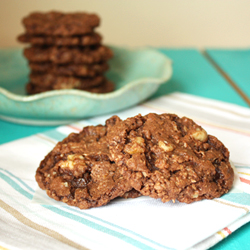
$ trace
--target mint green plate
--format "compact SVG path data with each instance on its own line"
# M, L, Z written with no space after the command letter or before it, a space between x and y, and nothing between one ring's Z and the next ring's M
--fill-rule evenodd
M114 82L116 86L115 91L107 94L95 94L84 91L76 90L55 90L43 93L28 96L25 92L25 86L28 81L29 69L26 61L22 54L22 49L0 49L0 118L13 122L34 125L57 125L69 123L83 118L115 112L130 107L143 101L152 95L158 88L162 84L169 80L172 74L172 67L171 62L166 56L155 50L150 48L124 48L110 46L114 53L114 58L109 62L110 68L106 75L108 79Z

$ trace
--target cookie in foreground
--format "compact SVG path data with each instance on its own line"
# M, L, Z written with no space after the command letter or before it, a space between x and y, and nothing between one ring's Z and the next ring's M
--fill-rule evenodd
M115 116L111 118L113 126L108 136L109 147L111 158L118 166L122 167L123 176L130 182L132 187L138 191L143 195L155 198L160 198L164 203L170 200L188 203L205 199L212 199L221 196L229 191L233 185L234 173L229 161L229 151L216 137L207 134L205 130L190 119L185 117L181 118L173 114L163 114L159 115L152 113L145 116L138 115L122 121L119 117Z
M164 202L171 200L189 203L200 200L217 198L228 192L233 185L234 173L229 161L229 151L216 137L207 134L205 130L190 119L185 117L181 118L173 114L164 114L158 115L152 113L144 116L138 115L122 121L119 117L114 116L107 120L105 125L90 126L86 127L79 133L73 133L57 144L41 163L36 172L36 180L40 188L44 189L51 198L64 202L70 205L85 209L104 205L116 197L135 198L141 195L159 198Z
M106 141L106 135L107 131L106 126L87 126L79 133L73 133L57 144L53 150L44 158L36 172L36 180L40 188L46 190L48 196L56 200L64 202L70 205L78 207L81 209L87 209L93 207L98 207L106 204L111 200L117 197L132 198L141 195L132 188L129 183L123 177L121 171L121 167L117 166L114 162L110 161L108 147Z

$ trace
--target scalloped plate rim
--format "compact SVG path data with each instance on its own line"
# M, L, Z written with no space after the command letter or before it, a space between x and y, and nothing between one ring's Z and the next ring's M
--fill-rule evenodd
M136 85L145 84L145 81L150 81L150 83L160 85L167 81L171 77L172 71L173 70L169 70L169 77L159 78L142 78L128 83L119 89L112 92L111 93L101 94L90 93L86 91L74 89L56 90L54 90L29 96L23 96L15 94L1 87L0 88L0 94L1 94L14 101L29 102L45 99L48 97L58 96L65 95L72 95L85 97L89 99L97 99L95 100L109 99L113 97L116 97L120 95L124 92L135 87Z
M167 81L171 78L173 71L172 66L172 61L166 56L161 53L155 49L146 46L142 47L128 47L110 46L120 49L126 49L132 51L146 50L157 54L165 57L165 64L170 65L169 70L165 76L160 78L155 78L151 77L141 78L130 82L121 87L121 88L110 93L102 94L91 93L86 91L74 89L54 90L50 91L27 96L15 94L11 92L0 86L0 94L14 101L25 102L30 102L45 99L49 97L65 95L81 96L87 99L92 99L101 100L119 96L124 92L132 88L137 85L143 84L147 81L149 81L153 84L162 84Z
M4 98L7 105L17 105L21 104L27 106L26 104L32 104L34 108L37 103L42 104L46 103L49 100L57 101L61 97L72 98L77 97L86 102L94 102L97 104L104 100L111 101L116 100L123 96L127 96L132 91L139 92L141 88L140 86L147 85L150 90L147 94L146 91L141 98L139 98L137 102L132 104L133 105L139 103L152 95L158 89L160 85L166 83L171 77L173 73L172 60L158 50L154 48L144 46L144 47L109 46L119 50L123 53L130 52L150 52L152 57L160 57L161 64L160 65L160 70L157 76L153 76L137 77L137 79L131 80L124 78L125 81L121 87L112 92L103 94L93 93L81 90L73 89L54 90L32 95L20 95L0 86L0 101ZM58 118L52 119L46 116L38 118L32 117L32 113L29 117L20 117L13 114L9 115L5 113L0 113L0 119L1 119L16 123L34 125L59 125L81 119L78 117L65 117L64 119ZM112 112L129 107L131 105L123 106L113 110ZM15 48L7 48L7 50L12 50ZM84 119L86 114L81 118ZM18 50L21 48L16 48L14 49Z

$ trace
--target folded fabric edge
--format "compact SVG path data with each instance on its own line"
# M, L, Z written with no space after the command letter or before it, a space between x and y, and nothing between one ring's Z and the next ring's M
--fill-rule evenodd
M187 250L203 250L208 249L214 246L221 241L226 238L238 229L250 221L250 215L249 213L247 214L228 226L219 231L215 234L211 236L197 244Z

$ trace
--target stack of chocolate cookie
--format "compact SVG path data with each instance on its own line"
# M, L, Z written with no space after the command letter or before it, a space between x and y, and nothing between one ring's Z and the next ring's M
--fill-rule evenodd
M91 126L86 127L79 133L72 133L55 147L42 161L36 172L36 180L41 188L52 198L83 209L102 206L117 197L134 198L142 195L147 196L167 202L176 200L181 202L190 203L205 199L213 199L227 193L233 185L234 173L229 161L229 150L215 137L207 134L205 130L190 119L172 114L149 114L144 116L138 115L122 121L119 117L114 116L107 120L105 125Z
M109 68L107 61L113 56L112 50L101 43L102 39L101 35L93 30L100 24L100 19L96 14L80 13L66 13L55 12L41 13L37 12L31 14L23 19L23 23L25 28L25 33L18 37L19 42L30 43L30 47L24 49L24 55L28 60L31 71L30 76L30 81L26 87L28 94L34 94L51 90L68 89L76 89L83 90L95 93L104 93L111 92L114 88L113 83L107 80L104 74Z

